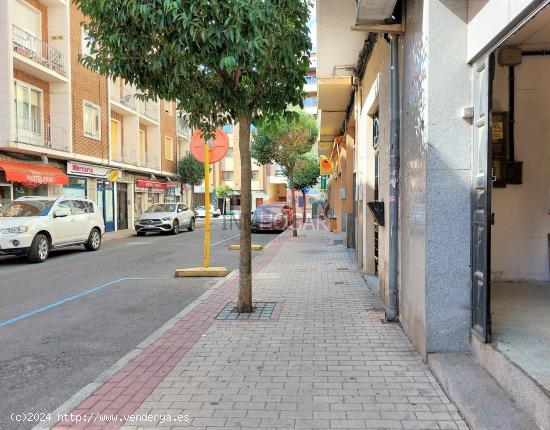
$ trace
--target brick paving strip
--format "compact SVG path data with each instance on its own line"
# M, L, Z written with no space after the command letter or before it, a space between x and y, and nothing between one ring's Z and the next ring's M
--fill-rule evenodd
M414 349L398 324L384 324L382 306L376 294L369 289L353 262L353 255L345 247L331 245L330 234L323 231L300 230L300 237L295 239L286 234L266 249L254 262L254 301L277 304L270 320L215 320L216 316L237 296L238 277L234 277L218 287L139 355L72 411L81 415L133 415L138 417L125 422L57 423L56 429L90 429L209 429L221 428L288 429L358 428L395 429L468 429L465 423ZM182 415L186 416L185 422L163 421L162 416L171 420ZM148 422L137 421L150 414L159 416Z

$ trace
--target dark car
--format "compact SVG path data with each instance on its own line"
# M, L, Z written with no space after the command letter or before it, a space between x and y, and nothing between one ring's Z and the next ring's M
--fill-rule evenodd
M278 204L262 205L257 207L252 216L252 232L261 231L284 231L288 225L288 218L282 205Z

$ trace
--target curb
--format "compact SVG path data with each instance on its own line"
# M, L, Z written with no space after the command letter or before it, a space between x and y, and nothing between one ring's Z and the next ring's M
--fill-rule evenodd
M172 327L188 313L199 304L210 296L215 291L225 283L235 277L238 273L238 268L231 272L224 278L214 283L208 290L169 320L153 333L140 343L132 350L121 358L113 365L94 380L94 382L90 383L81 389L53 411L51 413L52 417L56 417L62 415L70 413L77 406L89 397L101 386L119 371L127 365ZM44 422L36 425L31 429L35 430L49 430L58 423L58 420L46 423Z
M192 302L181 311L169 320L109 368L102 373L92 382L82 388L49 414L54 418L52 421L37 423L31 430L50 430L60 421L56 417L71 413L74 409L89 397L106 382L122 369L129 364L166 332L171 329L174 325L223 285L237 276L240 268L236 268L225 277L212 284L206 292ZM277 237L264 246L268 249ZM252 262L262 256L262 254L252 258Z

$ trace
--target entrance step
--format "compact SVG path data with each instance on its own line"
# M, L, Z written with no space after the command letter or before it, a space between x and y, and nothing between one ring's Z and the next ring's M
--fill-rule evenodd
M470 354L460 353L435 353L428 356L428 364L449 398L453 401L472 430L541 430L528 414L515 403L488 373L474 360Z
M484 343L474 335L470 335L473 358L490 374L514 401L518 405L529 414L532 418L542 429L550 430L550 393L541 385L510 359L492 343Z

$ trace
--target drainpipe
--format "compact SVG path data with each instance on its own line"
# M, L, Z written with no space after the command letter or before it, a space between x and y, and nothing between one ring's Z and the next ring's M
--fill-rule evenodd
M389 300L385 316L387 321L394 321L398 315L398 232L399 210L399 151L400 132L399 76L398 65L398 35L393 34L390 42L391 50L391 107L390 172L389 213Z

